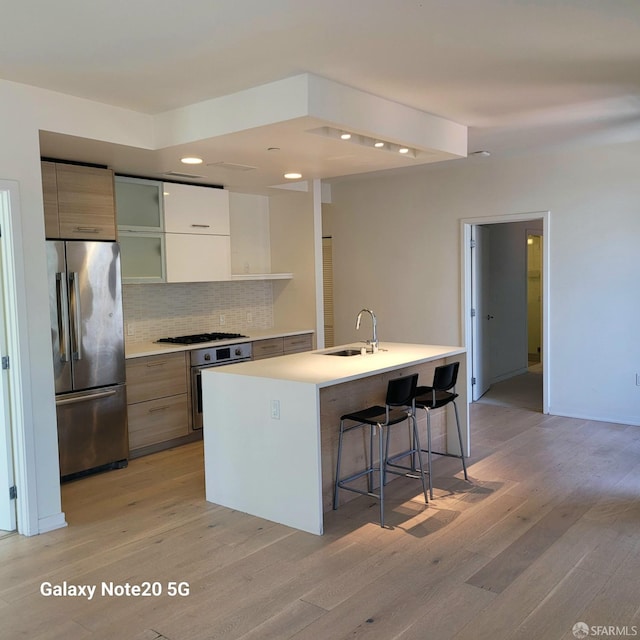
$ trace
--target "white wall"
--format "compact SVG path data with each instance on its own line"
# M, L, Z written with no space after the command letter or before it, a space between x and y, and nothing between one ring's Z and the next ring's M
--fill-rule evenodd
M53 375L50 338L39 143L38 133L40 129L144 147L151 144L151 121L146 116L48 91L0 80L0 179L16 181L19 185L20 207L20 226L24 248L17 268L24 276L25 288L20 294L27 313L19 328L19 335L24 373L23 385L27 456L33 481L28 488L32 509L19 523L19 529L25 533L33 534L64 525L60 499ZM18 496L22 508L26 501L20 497L25 486L18 486Z
M462 344L461 297L460 219L550 210L550 301L549 352L550 412L640 425L640 387L635 385L635 374L640 371L640 340L634 335L640 311L640 298L637 294L640 268L637 258L637 239L640 235L640 182L637 169L640 143L629 143L594 149L505 158L477 158L367 177L357 177L333 183L333 205L325 208L328 229L333 237L337 344L358 338L353 326L358 309L367 305L378 313L380 339L449 344Z

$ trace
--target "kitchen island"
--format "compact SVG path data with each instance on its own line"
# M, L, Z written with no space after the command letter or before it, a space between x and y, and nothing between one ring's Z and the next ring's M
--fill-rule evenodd
M316 534L323 534L323 512L331 509L339 420L342 414L374 404L383 404L388 380L413 373L420 373L419 384L430 385L434 368L439 364L460 361L458 403L465 447L469 445L466 381L466 350L459 347L381 342L379 353L359 354L362 343L350 345L209 369L202 374L206 497L208 501ZM447 410L441 410L433 415L434 450L459 451L454 421L447 419ZM365 466L361 439L347 445L343 454L343 472ZM359 355L347 356L330 355L345 349L355 349ZM404 450L406 443L394 441L391 450Z

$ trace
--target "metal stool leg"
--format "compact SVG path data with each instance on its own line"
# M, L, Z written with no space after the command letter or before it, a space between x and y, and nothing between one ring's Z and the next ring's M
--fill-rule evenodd
M468 482L468 477L467 470L464 453L463 444L460 426L457 405L454 399L453 403L456 421L460 450L460 456L462 463L465 481L466 479Z
M422 484L423 491L425 498L425 503L428 504L429 500L427 493L427 489L423 465L419 435L416 417L414 413L412 417L413 427L413 435L415 450L413 455L414 459L417 456L418 465Z
M430 413L429 409L426 409L427 425L427 443L428 461L429 483L429 491L430 497L433 501L433 491L432 468L432 441L431 432Z
M384 438L382 426L377 425L379 437L379 476L380 486L379 490L380 512L380 524L384 529L384 496L385 474L386 458L384 454Z
M342 419L340 423L339 441L337 457L337 463L334 490L333 508L335 511L338 507L338 496L340 476L340 470L342 450L343 438L344 430L343 432L344 422Z
M374 434L375 428L373 425L369 425L369 455L368 468L369 472L367 478L367 484L368 490L371 494L374 489L373 475L374 448Z

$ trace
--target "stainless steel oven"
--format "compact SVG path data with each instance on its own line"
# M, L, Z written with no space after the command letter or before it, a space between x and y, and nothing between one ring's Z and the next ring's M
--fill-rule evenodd
M252 346L249 342L223 346L192 350L190 354L191 362L191 377L193 429L202 429L203 424L202 415L202 392L201 373L204 369L251 360L252 356Z

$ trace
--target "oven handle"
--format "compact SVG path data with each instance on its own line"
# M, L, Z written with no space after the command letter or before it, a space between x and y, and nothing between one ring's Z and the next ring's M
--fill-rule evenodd
M206 365L200 365L191 367L192 395L192 411L193 429L202 429L202 390L201 373L203 370L235 363L250 361L251 357L234 360L232 362L220 363L219 362Z

